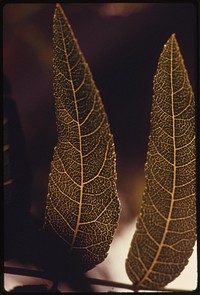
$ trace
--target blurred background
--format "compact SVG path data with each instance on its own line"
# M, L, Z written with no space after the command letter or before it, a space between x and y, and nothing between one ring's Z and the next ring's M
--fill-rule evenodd
M128 224L134 223L136 217L139 212L141 199L144 187L144 166L146 159L147 146L150 127L150 115L152 98L153 80L157 65L158 59L164 45L173 32L176 35L195 95L197 94L197 8L191 3L77 3L73 4L61 4L64 10L91 70L95 82L100 92L108 117L110 125L114 138L117 157L118 190L122 208L120 225L118 233ZM4 74L10 84L12 98L16 104L25 138L27 157L31 174L31 214L42 224L48 185L48 177L54 147L57 139L54 109L52 61L52 23L55 4L29 4L6 4L3 8L3 68Z

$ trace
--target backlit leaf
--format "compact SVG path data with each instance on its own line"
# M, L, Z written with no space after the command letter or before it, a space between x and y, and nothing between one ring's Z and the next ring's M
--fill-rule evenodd
M151 131L149 139L147 159L145 174L146 183L141 210L137 223L137 228L133 237L126 264L127 273L136 289L159 289L175 279L180 273L188 262L188 258L191 256L196 237L196 206L195 185L196 181L195 174L195 102L193 93L185 66L174 33L167 42L160 57L156 74L154 78L154 93L151 117Z
M58 3L54 15L53 33L54 57L54 90L58 136L58 141L54 151L50 174L45 216L45 230L53 231L65 241L71 251L80 258L84 270L88 270L104 260L106 256L118 223L119 215L119 202L116 189L116 161L113 138L101 98L93 80L92 75L61 7Z

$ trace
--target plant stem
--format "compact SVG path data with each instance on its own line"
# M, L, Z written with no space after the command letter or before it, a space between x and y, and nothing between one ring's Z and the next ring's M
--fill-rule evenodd
M16 275L20 275L34 277L47 280L54 281L53 278L52 278L43 272L42 271L32 270L23 268L11 267L5 266L4 268L4 272L7 273ZM134 291L136 291L133 285L129 284L121 283L117 282L109 281L93 278L87 278L89 283L93 285L98 285L109 286L117 288L128 289ZM146 289L146 291L152 291L159 292L157 291L170 292L187 292L186 290L174 289L168 289L156 290L152 290ZM57 283L56 286L57 288Z
M110 281L104 280L93 278L87 278L87 279L90 284L97 285L109 286L118 288L127 289L134 291L134 289L133 285L122 283Z
M6 266L5 268L4 266L4 272L7 273L17 275L29 276L38 278L42 279L46 279L52 281L53 279L54 278L50 278L48 275L41 271L34 270L22 268L14 267L10 267Z

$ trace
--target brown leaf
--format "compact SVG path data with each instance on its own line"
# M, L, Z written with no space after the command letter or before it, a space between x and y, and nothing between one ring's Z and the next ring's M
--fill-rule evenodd
M90 269L105 259L119 219L119 202L116 189L116 159L113 140L104 107L98 91L93 80L92 75L61 7L58 3L55 12L53 25L54 33L53 41L54 47L54 90L58 136L58 142L54 152L49 179L49 185L45 217L45 230L53 231L65 241L68 248L80 257L84 270Z
M194 244L196 239L196 200L195 191L196 187L195 170L195 105L194 96L175 35L173 34L167 42L160 57L156 74L154 78L154 93L151 117L151 131L149 141L146 168L146 183L140 215L137 222L137 229L134 235L126 262L126 267L127 273L136 289L158 289L162 288L177 277L188 263L188 260L192 253Z

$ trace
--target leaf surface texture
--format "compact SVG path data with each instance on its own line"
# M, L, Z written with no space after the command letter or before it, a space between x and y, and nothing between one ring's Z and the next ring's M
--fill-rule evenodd
M50 174L45 216L45 230L53 231L65 241L69 249L80 257L84 270L90 269L105 259L111 242L118 223L120 207L116 187L116 159L113 139L103 104L89 68L85 60L61 6L57 4L54 16L53 31L54 60L53 64L54 70L54 90L58 136L58 141L54 151Z
M175 35L173 34L164 46L163 50L160 57L156 74L154 78L154 95L152 104L151 123L151 129L148 146L147 161L145 169L145 176L146 184L142 204L141 211L137 221L137 228L132 240L126 264L127 273L136 289L158 289L162 288L178 276L188 262L188 258L191 256L196 237L196 200L195 191L196 187L195 166L195 103L194 96Z

